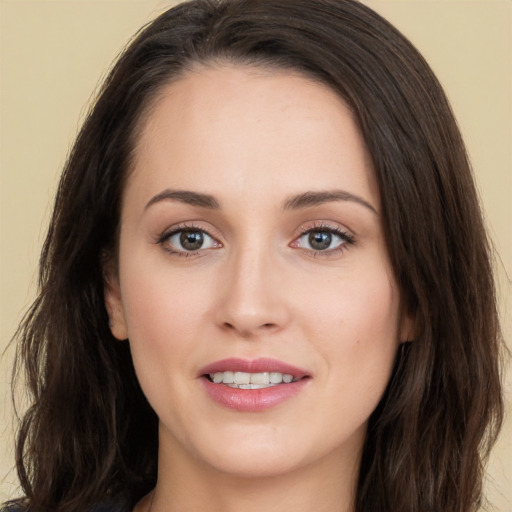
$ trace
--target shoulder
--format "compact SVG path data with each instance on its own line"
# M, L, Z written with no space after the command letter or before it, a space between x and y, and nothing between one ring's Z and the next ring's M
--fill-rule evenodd
M88 509L88 512L130 512L131 508L124 501L120 500L109 500L95 505ZM30 512L30 507L21 502L17 500L1 504L0 502L0 512Z
M0 503L0 512L25 512L27 508L27 507L18 500L14 500L9 502L4 503Z
M130 512L130 508L124 501L120 500L109 500L111 501L106 501L102 503L98 503L98 504L89 509L89 512Z
M98 504L90 508L88 512L130 512L131 508L127 505L125 501L121 500L110 500Z
M0 512L25 512L27 508L20 500L15 500L4 503L0 503Z

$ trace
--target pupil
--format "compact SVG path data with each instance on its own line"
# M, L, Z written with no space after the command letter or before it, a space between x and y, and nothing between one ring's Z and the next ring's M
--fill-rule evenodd
M187 231L183 231L180 236L180 242L183 248L191 251L200 249L203 244L203 234L197 231L193 232Z
M330 245L332 240L332 235L328 232L311 232L309 235L309 242L311 247L316 250L323 250L328 249Z

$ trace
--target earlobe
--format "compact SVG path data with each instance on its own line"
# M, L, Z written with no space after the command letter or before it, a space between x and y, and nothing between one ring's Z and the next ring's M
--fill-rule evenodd
M125 340L128 338L128 334L122 302L119 281L112 271L112 269L105 268L104 277L104 295L105 305L109 319L109 327L113 336L119 340Z

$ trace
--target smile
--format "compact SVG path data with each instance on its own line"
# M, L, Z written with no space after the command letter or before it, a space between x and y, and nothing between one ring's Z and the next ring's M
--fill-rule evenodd
M279 360L267 358L260 358L253 360L231 358L214 362L201 369L198 376L207 395L215 403L225 408L241 412L262 412L275 407L291 399L308 387L312 377L311 373Z
M245 389L262 389L275 386L282 384L287 384L300 379L292 377L294 375L278 372L268 372L252 373L237 371L226 371L222 372L209 373L209 377L212 382L216 384L223 384L232 388Z

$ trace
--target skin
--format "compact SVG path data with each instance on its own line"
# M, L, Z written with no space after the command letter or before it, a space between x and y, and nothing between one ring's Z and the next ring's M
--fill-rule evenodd
M143 389L160 420L159 477L154 495L146 497L135 510L170 511L300 510L351 511L367 421L385 390L399 343L409 339L412 320L401 312L400 294L390 265L381 222L379 196L368 152L350 110L334 91L323 85L288 71L215 65L198 67L163 89L143 125L132 170L124 192L117 271L106 280L105 295L114 335L120 340L129 339L136 371ZM274 407L260 412L240 412L218 405L205 392L197 372L206 365L229 356L250 359L269 357L303 368L310 378L299 394ZM205 234L202 249L187 252L180 244L179 234L165 240L165 233L185 227ZM289 203L291 197L326 191L343 191L345 195L309 205ZM162 197L168 191L189 191L214 197L217 209L190 203L186 197ZM308 233L339 230L326 249L313 250Z

